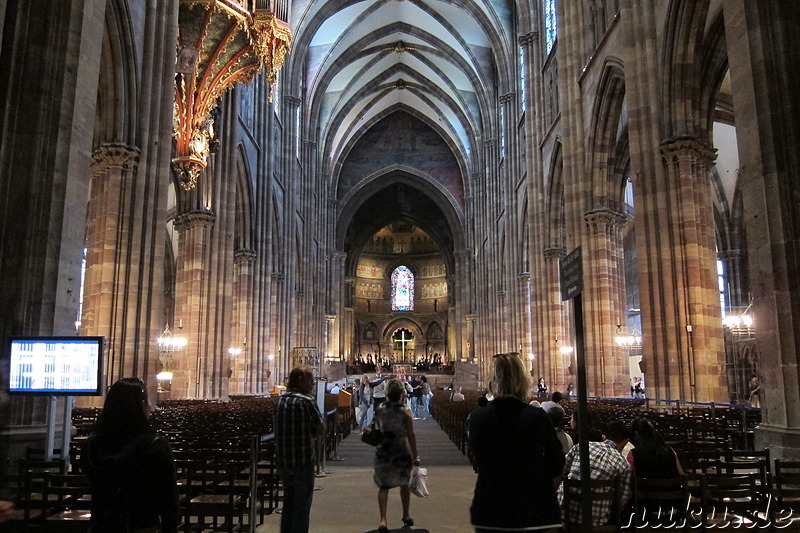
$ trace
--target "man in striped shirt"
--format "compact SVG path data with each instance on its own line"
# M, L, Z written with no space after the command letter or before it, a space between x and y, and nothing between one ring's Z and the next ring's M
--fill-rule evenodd
M322 432L322 419L318 408L311 394L314 384L312 369L305 365L294 368L290 373L286 392L280 396L275 406L275 417L276 459L284 489L284 499L280 533L307 533L309 529L309 521L315 477L315 437Z

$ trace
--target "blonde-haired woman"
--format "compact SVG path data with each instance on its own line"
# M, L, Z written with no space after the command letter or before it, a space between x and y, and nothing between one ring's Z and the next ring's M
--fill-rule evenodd
M526 366L517 353L494 355L494 372L488 390L493 399L486 406L478 408L469 415L467 431L478 474L471 510L471 520L476 533L492 531L522 531L554 529L561 526L561 518L553 479L560 475L564 462L564 456L557 436L548 416L543 409L529 405L531 381Z
M374 414L384 439L376 448L374 463L374 480L379 489L378 500L380 515L379 532L388 533L387 516L388 490L399 486L403 513L402 520L405 527L412 527L414 522L409 513L410 501L409 482L413 465L419 465L412 413L405 405L407 395L404 383L396 379L389 379L386 385L386 401Z

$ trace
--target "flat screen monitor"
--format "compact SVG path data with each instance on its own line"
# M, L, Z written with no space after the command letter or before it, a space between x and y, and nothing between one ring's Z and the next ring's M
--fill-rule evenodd
M9 339L8 348L9 374L9 394L70 395L102 395L102 384L103 337L65 337L13 337Z

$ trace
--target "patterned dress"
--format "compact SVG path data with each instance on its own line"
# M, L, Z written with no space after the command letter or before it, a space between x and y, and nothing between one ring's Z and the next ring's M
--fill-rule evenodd
M384 437L382 442L377 446L374 461L374 480L377 486L384 489L401 486L408 485L412 469L412 455L406 432L407 408L402 404L390 403L381 406L375 413L375 417L378 421L378 425Z

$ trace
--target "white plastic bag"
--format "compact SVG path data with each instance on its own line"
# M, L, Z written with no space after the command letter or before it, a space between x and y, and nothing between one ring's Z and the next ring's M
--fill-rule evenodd
M416 496L424 498L429 495L427 480L427 469L422 467L414 466L412 471L411 478L409 485L410 491Z

